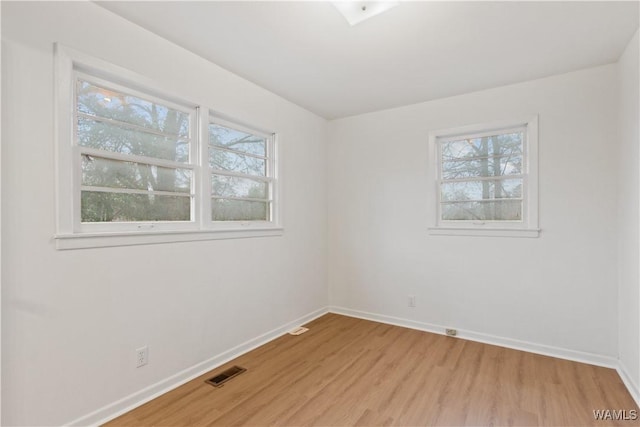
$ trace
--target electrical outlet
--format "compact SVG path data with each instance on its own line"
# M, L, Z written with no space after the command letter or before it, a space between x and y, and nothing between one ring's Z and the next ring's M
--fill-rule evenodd
M147 364L148 362L148 346L146 346L136 349L136 367L138 368L143 366Z
M455 329L446 329L446 335L449 336L453 337L457 336L457 330Z
M408 298L408 307L414 308L416 305L416 300L415 296L411 295L409 295Z

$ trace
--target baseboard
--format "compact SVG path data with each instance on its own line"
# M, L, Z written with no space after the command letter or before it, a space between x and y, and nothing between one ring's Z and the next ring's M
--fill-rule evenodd
M584 363L615 369L619 367L618 359L612 357L567 349L508 338L466 330L457 329L457 338L459 338L528 352L548 356ZM441 325L437 325L384 315L349 309L342 307L330 306L329 311L333 313L404 327L444 335L446 327Z
M327 313L327 307L317 310L241 344L227 351L195 365L126 397L103 407L91 413L81 417L65 425L72 426L90 426L103 424L199 376L281 336L293 328L309 322Z
M628 373L625 366L622 362L619 362L616 369L619 375L632 397L635 401L640 408L640 389L638 385L632 378Z

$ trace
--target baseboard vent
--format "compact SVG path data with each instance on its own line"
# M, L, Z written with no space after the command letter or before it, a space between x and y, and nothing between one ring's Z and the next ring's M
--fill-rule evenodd
M235 377L246 371L246 369L238 366L234 366L228 369L213 377L205 381L207 383L212 385L216 387L221 387L225 383Z
M303 327L299 327L289 332L290 335L296 335L294 336L300 335L308 331L310 329Z

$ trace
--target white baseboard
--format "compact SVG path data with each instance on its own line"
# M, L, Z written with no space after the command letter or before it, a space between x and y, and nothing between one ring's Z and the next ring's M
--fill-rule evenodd
M471 331L457 329L457 338L489 344L568 360L600 366L614 369L618 368L619 364L617 359L613 357L578 351L497 336ZM446 327L441 325L437 325L389 316L355 310L334 306L329 306L329 312L404 327L444 335Z
M640 389L638 385L632 378L629 374L625 366L622 362L619 362L616 369L623 382L634 400L639 407L640 405Z
M293 328L309 322L327 313L329 309L325 307L317 310L241 344L227 351L195 365L126 397L103 407L91 413L81 417L65 425L72 426L90 426L103 424L199 376L283 335Z

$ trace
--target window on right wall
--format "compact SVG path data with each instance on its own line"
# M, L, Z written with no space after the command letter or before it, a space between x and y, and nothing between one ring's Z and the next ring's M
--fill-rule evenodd
M537 237L539 233L538 224L537 158L538 146L537 117L528 120L514 121L477 125L431 132L429 138L434 170L433 181L430 186L435 218L429 233L434 234L521 237Z

